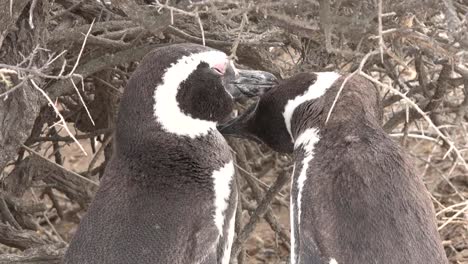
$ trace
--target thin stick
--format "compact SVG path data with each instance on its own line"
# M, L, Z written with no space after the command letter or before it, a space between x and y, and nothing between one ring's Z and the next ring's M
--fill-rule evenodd
M197 20L200 27L202 38L202 45L205 46L206 46L205 39L205 34L202 22L198 13L197 11L196 16Z
M88 169L86 175L89 175L93 168L100 154L101 153L102 153L109 143L112 141L113 135L110 135L101 146L99 150L98 150L89 164Z
M19 224L11 213L5 200L3 196L4 196L3 193L0 192L0 214L5 220L5 222L10 224L14 226L16 229L21 230L22 228L20 224Z
M381 60L382 64L384 62L383 57L384 47L385 45L383 40L382 31L383 26L382 25L382 0L379 0L378 3L378 25L379 43L379 47Z
M37 4L37 0L33 0L31 3L29 13L29 24L32 30L33 29L34 29L33 19L33 15L36 4Z
M266 190L270 189L272 187L270 186L259 179L254 175L240 166L236 163L235 164L235 165L238 169L242 171L248 176L255 181L260 184L260 186ZM278 192L278 196L283 197L281 198L286 198L283 194L279 193Z
M5 92L0 94L0 98L3 97L5 97L5 101L6 100L9 94L12 93L20 88L25 84L28 79L29 81L29 76L27 77L25 77L20 83L9 89Z
M243 14L243 20L242 18L241 24L239 28L239 32L237 37L232 46L231 51L229 58L232 59L236 57L236 53L239 45L244 28L248 20L247 12ZM249 6L250 8L250 3Z
M361 72L363 67L364 67L365 63L371 55L375 55L377 53L374 51L366 54L361 61L358 69L352 73L347 76L344 80L340 87L329 111L326 118L325 125L328 123L329 119L334 108L345 85L348 81L351 78L359 72Z
M336 95L329 111L328 112L327 117L325 121L325 125L328 123L329 119L334 108L343 89L346 84L350 78L352 78L357 72L358 71L354 71L354 72L348 75L344 80L341 85L339 90L338 91Z
M405 136L405 133L392 133L388 135L392 137L402 137L406 136L410 138L421 139L427 140L433 142L434 142L441 145L438 138L435 138L428 136L420 134L406 134Z
M467 206L468 204L468 199L467 201L459 202L461 203L454 204L443 209L436 213L436 216L438 216L445 212L452 210L454 208L462 206Z
M451 217L444 223L438 228L439 231L449 224L457 217L461 214L468 210L468 205L467 205L462 209L460 210Z
M171 6L170 6L166 3L167 4L162 4L157 0L156 0L155 5L155 6L159 7L158 12L162 10L163 8L167 9L171 11L171 15L174 12L179 13L183 15L194 17L198 16L197 15L196 13L192 12L188 12L184 10ZM173 21L172 19L171 21Z
M43 91L32 79L30 80L33 85L33 87L41 93L47 100L50 106L52 107L62 123L62 125L69 135L79 147L80 149L85 155L86 156L88 155L81 144L79 142L72 133L69 129L63 116L62 116L57 108L53 102L50 98L45 91Z
M462 163L466 169L468 169L468 165L464 159L460 151L455 147L453 142L445 135L441 132L439 128L434 124L430 118L420 107L404 94L396 89L392 87L377 80L371 76L361 71L359 74L370 81L395 93L404 99L409 104L427 121L430 126L434 128L436 132L449 146L451 151L455 151L457 157Z
M67 75L72 76L75 71L79 63L81 57L89 35L93 27L95 20L94 18L89 28L87 33L86 34L81 48L74 66L70 73Z
M92 184L96 186L99 186L99 183L93 181L79 174L72 171L68 170L62 166L54 162L53 162L45 157L44 157L39 153L28 147L23 144L21 146L29 152L48 162L61 169L80 179Z
M94 127L95 125L95 123L88 108L77 87L72 78L70 78L70 80L72 84L80 99L81 103L82 103L89 118L93 125Z
M57 59L67 52L67 50L63 50L61 53L54 57L49 61L47 61L46 65L49 65L56 61Z
M171 25L174 25L174 14L172 8L170 11L171 21Z
M253 232L259 220L268 212L270 203L274 198L276 194L278 194L284 185L289 181L289 177L287 173L283 171L278 177L277 179L270 189L266 192L264 197L259 204L256 210L252 214L249 221L245 226L243 230L238 235L236 240L233 244L232 249L233 254L237 255L240 251L244 242L248 239L249 235Z
M422 178L426 178L425 177L429 169L431 161L437 146L438 145L434 144L427 158L426 163L424 166L424 169L422 173ZM437 138L437 142L439 142L439 138Z
M56 229L54 225L50 222L50 220L47 215L47 211L43 211L42 214L44 218L53 231L59 239L60 241L65 243L64 239L62 237ZM39 201L33 189L31 187L30 189L31 193L36 203L39 203Z

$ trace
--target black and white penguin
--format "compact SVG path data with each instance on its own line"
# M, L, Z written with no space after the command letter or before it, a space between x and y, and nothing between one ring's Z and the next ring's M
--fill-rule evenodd
M402 150L381 128L382 112L378 90L372 83L361 77L351 77L345 85L327 123L326 118L339 89L345 78L334 72L303 73L286 80L262 96L257 104L243 115L220 127L222 133L240 136L261 141L280 152L293 152L295 164L291 192L291 264L365 264L378 263L385 264L437 264L448 263L437 229L434 208L422 180L416 175Z
M232 111L233 98L246 93L250 95L259 94L276 83L275 77L267 72L238 70L223 52L195 44L178 44L156 49L145 57L130 79L121 101L115 133L115 151L105 170L99 190L71 243L64 259L66 264L113 263L202 264L229 263L230 251L233 238L234 218L236 209L237 193L233 180L234 172L233 160L226 141L216 129L217 123L226 120Z

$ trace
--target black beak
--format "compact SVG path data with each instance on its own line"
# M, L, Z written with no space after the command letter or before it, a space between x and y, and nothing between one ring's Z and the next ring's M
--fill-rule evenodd
M258 143L262 143L262 141L251 133L249 127L250 120L254 119L255 112L258 106L258 102L250 107L241 115L223 124L217 126L218 130L225 136L228 136L240 138L245 138L254 141Z
M252 70L244 70L236 69L232 63L229 63L226 69L226 75L225 73L224 83L226 90L230 93L233 98L238 98L244 96L250 97L259 96L263 94L267 91L274 86L278 84L277 78L272 74L268 72Z

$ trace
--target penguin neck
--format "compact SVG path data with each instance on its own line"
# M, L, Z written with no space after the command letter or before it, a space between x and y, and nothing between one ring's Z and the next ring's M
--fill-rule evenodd
M205 135L192 138L188 136L180 136L169 133L158 127L154 127L142 133L141 131L132 135L121 133L117 130L116 137L116 156L121 159L132 165L133 174L141 178L149 178L156 181L159 178L185 179L184 182L189 182L193 180L209 182L212 170L220 167L233 160L227 144L225 140L217 130L211 130Z
M306 89L304 93L295 97L295 98L288 100L285 106L282 114L285 122L286 128L294 142L294 132L292 128L293 123L293 119L298 119L294 117L296 110L306 103L313 101L320 97L324 95L329 88L340 78L340 74L333 72L319 72L315 73L317 77L316 81Z
M349 79L346 84L342 87L344 79L339 80L331 85L331 81L338 79L337 75L330 73L326 75L321 74L314 85L318 88L316 92L321 95L315 98L308 97L295 107L290 119L291 135L294 141L303 133L308 129L315 128L319 130L321 134L328 134L328 131L336 137L348 136L348 132L359 133L359 130L369 127L376 128L380 127L382 116L382 111L379 93L378 89L371 83L367 80L360 77L354 77ZM343 88L341 94L337 95L341 88Z
M362 98L344 93L342 97L336 104L327 121L327 119L331 106L329 98L321 98L317 100L304 103L298 107L291 122L291 126L293 142L298 141L300 137L310 129L314 129L318 131L323 135L332 134L335 139L347 137L355 133L360 134L360 131L369 128L376 128L380 127L380 120L376 113L376 107L366 102Z

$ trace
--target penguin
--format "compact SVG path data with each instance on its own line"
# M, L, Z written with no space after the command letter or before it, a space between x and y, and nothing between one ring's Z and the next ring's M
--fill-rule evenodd
M370 81L360 76L352 76L344 83L346 77L334 72L302 73L285 80L261 96L259 102L243 114L219 127L222 134L252 139L266 144L278 152L293 153L294 169L292 177L290 206L291 236L291 264L369 264L374 263L397 264L405 263L420 264L437 264L448 263L437 228L434 208L423 182L415 173L405 153L384 131L381 126L383 112L378 90ZM343 89L328 120L327 116L342 85Z
M156 49L145 56L130 78L120 103L114 141L114 152L106 168L98 191L70 244L64 258L64 264L127 264L131 263L186 264L228 264L234 233L234 216L236 212L237 192L234 180L234 165L228 144L216 128L217 123L226 121L232 115L234 99L246 95L251 96L261 94L276 83L276 77L266 72L236 69L224 52L194 44L175 44Z

